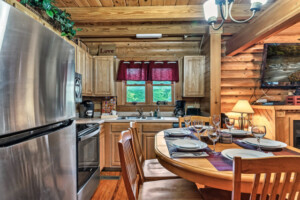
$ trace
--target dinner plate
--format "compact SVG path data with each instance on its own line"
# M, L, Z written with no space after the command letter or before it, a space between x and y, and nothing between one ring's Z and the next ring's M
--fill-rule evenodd
M286 144L282 142L273 140L266 139L262 139L261 138L260 143L261 148L266 149L272 149L283 148L287 147L287 144ZM244 142L251 145L255 146L259 146L258 142L256 138L246 138L242 140Z
M170 135L168 136L184 136L192 134L190 133L191 132L186 130L186 129L179 128L175 128L173 129L168 129L164 131L168 134Z
M232 129L231 131L228 129L223 129L222 132L231 134L235 136L243 136L250 135L250 132L242 130Z
M185 151L195 151L206 148L207 146L207 144L203 142L197 140L185 139L179 139L172 142L172 143L178 150Z
M249 158L261 158L273 156L273 154L261 152L260 151L245 149L226 149L221 152L222 155L227 158L233 160L234 157Z

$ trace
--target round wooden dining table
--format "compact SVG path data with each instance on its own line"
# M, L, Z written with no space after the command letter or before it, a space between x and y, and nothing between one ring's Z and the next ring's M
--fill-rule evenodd
M206 186L225 190L232 191L233 185L233 171L218 171L210 161L206 158L171 158L166 142L164 138L164 132L162 131L155 135L155 152L159 161L165 168L183 178L190 181ZM241 191L245 193L250 193L251 192L254 176L255 175L247 175L242 175ZM222 150L234 148L239 149L243 148L234 143L230 144L226 144L216 143L216 152L221 152ZM293 147L288 146L287 148L293 151L300 153L300 150ZM208 145L211 149L212 149L212 145Z

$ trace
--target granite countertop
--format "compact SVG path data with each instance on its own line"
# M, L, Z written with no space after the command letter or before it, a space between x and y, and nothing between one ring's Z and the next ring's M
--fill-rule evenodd
M97 117L95 118L76 118L76 123L97 123L101 124L106 122L113 123L119 123L132 122L149 123L163 123L178 122L178 118L174 117L164 117L161 119L102 119Z

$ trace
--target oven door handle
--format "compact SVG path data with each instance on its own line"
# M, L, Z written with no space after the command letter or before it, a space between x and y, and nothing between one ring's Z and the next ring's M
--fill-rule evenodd
M82 135L83 136L78 137L78 141L83 141L92 137L96 135L100 132L100 131L99 127L98 129L90 133Z

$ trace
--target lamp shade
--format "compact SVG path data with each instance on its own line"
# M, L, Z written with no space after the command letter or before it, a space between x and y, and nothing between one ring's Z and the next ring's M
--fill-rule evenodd
M203 5L204 12L205 18L208 21L210 21L211 18L217 19L218 15L218 7L216 3L215 4L215 0L207 0Z
M248 101L249 100L239 100L235 105L232 110L232 112L243 113L254 113L254 111Z

